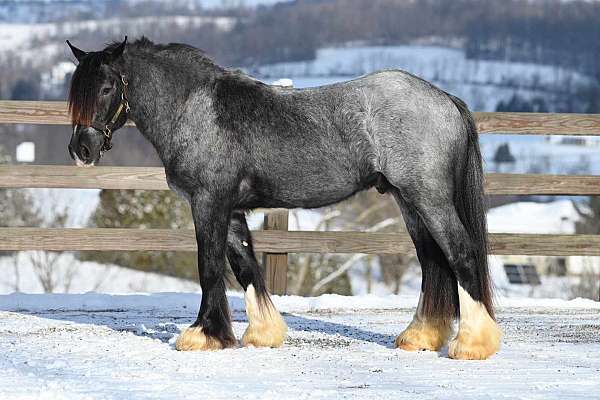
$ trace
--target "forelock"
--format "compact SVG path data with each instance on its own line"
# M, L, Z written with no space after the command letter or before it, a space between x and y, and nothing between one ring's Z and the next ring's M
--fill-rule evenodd
M93 115L96 109L98 96L97 98L96 88L100 75L100 67L105 56L102 52L92 52L83 58L72 75L68 99L68 109L71 119L73 125L89 126L92 122Z

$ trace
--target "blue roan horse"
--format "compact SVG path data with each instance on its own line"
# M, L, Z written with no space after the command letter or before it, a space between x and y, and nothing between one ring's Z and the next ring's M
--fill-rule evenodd
M236 346L225 293L224 273L226 256L244 292L249 325L241 341L245 345L278 347L285 341L287 326L271 302L255 257L244 211L259 207L312 208L336 203L370 187L392 194L400 207L422 267L422 291L413 322L397 337L396 346L406 350L439 350L451 337L453 320L459 317L459 330L449 345L449 357L461 359L486 359L499 349L501 333L494 319L486 257L487 245L482 167L477 131L471 114L461 100L404 71L381 71L344 83L299 90L274 87L216 65L202 51L184 44L159 45L143 38L131 44L117 42L98 52L86 52L69 45L79 63L70 83L69 106L74 130L68 150L79 165L93 166L110 147L111 135L130 118L155 148L164 165L169 186L189 200L195 222L202 298L197 320L177 338L177 350L209 350Z

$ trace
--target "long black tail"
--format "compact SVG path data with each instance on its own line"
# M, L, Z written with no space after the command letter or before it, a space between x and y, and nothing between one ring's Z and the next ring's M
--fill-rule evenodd
M493 300L493 294L487 262L488 246L486 211L486 203L484 193L484 178L482 160L479 145L477 128L473 116L463 101L456 97L449 95L451 99L461 113L468 136L468 141L466 159L462 171L462 176L458 175L455 179L455 185L454 204L460 218L476 248L476 254L477 272L479 280L481 299L476 299L483 303L490 315L494 319Z

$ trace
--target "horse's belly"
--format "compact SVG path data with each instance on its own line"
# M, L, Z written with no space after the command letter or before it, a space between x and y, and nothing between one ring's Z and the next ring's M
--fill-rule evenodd
M276 181L270 186L269 195L265 196L266 206L271 207L302 208L314 208L326 206L336 203L349 197L361 189L361 186L354 181L347 179L304 179Z

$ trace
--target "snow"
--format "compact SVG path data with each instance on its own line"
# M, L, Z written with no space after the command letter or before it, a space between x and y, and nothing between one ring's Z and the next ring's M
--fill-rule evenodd
M133 38L148 34L149 30L172 30L174 26L180 29L195 28L208 24L212 24L220 30L225 31L231 30L235 24L235 19L230 17L192 16L183 16L151 16L132 18L109 18L101 20L90 20L55 23L25 24L12 24L0 23L0 56L28 63L36 67L48 69L48 63L57 56L62 56L67 59L71 59L71 54L64 42L65 38L74 38L84 33L101 33L109 37L122 38L126 35ZM58 70L50 73L70 72L62 60ZM60 76L45 77L45 79L60 80ZM42 45L35 45L36 41L40 41Z
M554 87L557 82L568 81L572 84L588 84L590 79L571 70L560 67L532 63L467 59L464 50L437 46L410 45L400 46L376 46L334 47L318 49L316 59L309 61L283 62L257 67L256 73L261 76L282 77L310 76L314 77L325 76L357 76L378 70L391 69L403 69L429 80L448 82L473 83L495 85L508 85L519 84L526 87Z
M600 304L587 300L503 300L497 317L505 333L502 350L488 361L455 361L447 358L447 351L411 353L391 348L395 337L410 321L417 298L404 296L362 297L322 296L317 298L273 297L275 304L281 309L290 328L289 337L280 349L240 348L211 352L188 353L175 351L173 345L178 333L195 319L199 294L159 294L127 295L32 295L14 294L0 297L0 369L0 399L178 399L199 396L211 399L349 399L478 399L482 398L541 399L595 398L600 389L598 343ZM247 325L241 294L231 293L234 334L239 338Z
M66 211L68 215L64 228L76 228L87 227L89 219L97 207L100 201L100 189L64 189L37 188L27 190L31 195L35 206L42 212L42 216L46 221L50 221L54 217L56 213Z
M135 309L142 312L175 313L187 309L197 309L201 293L197 291L184 293L167 292L111 293L99 293L95 292L68 294L13 293L0 295L0 310L17 312L22 311L34 312L63 311L99 312L109 310ZM418 298L418 293L408 295L378 295L370 294L354 296L345 296L334 294L324 294L317 297L287 296L273 295L272 299L279 311L287 313L313 313L408 309L414 307ZM551 298L506 297L499 295L495 301L497 307L504 308L569 309L589 309L600 310L600 302L581 298L570 300ZM243 292L228 291L228 300L231 311L240 312L245 310Z
M91 291L127 293L138 292L169 291L194 291L199 290L199 286L196 282L167 276L155 273L139 271L110 264L101 264L94 262L83 262L76 259L72 253L51 254L39 251L18 252L13 256L0 257L0 270L4 272L0 277L0 294L9 293L16 291L31 293L41 293L45 291L39 277L47 277L44 281L53 283L53 292L58 293L83 293ZM46 257L57 258L54 263L45 263ZM40 262L44 265L40 270Z
M414 45L400 46L365 46L331 47L319 49L314 60L276 63L257 67L251 72L262 78L293 78L296 88L316 86L342 81L382 69L402 69L423 78L460 97L473 109L479 111L494 111L500 100L508 100L513 94L518 93L526 98L568 91L589 83L591 79L572 70L550 65L532 63L467 59L464 50L438 46Z
M575 234L575 222L579 220L579 216L571 200L560 200L547 203L523 202L517 202L491 209L488 213L488 230L491 232L504 232L534 234L534 233L547 234Z
M279 79L272 82L272 85L277 86L286 87L290 88L294 86L293 81L294 80L284 78L283 79Z
M202 0L201 3L204 8L226 8L230 5L242 4L247 7L270 6L279 3L285 3L293 0L250 0L234 1L212 0Z
M19 162L31 162L35 161L35 142L22 142L17 146L16 151L16 160Z
M486 172L521 173L565 174L576 175L600 175L600 152L597 145L600 141L600 138L583 137L596 145L592 146L587 146L571 144L564 144L548 141L544 136L520 135L485 134L480 136L480 142L482 154L485 161ZM516 163L497 165L492 161L498 146L508 142L511 154L516 157Z

